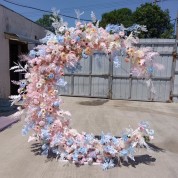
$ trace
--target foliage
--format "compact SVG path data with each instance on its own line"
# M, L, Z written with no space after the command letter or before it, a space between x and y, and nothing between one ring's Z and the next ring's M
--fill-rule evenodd
M38 24L43 26L46 27L51 27L52 26L52 22L54 22L49 18L53 16L52 15L44 14L42 18L39 19L35 22L38 23Z
M136 23L143 25L143 24L147 26L148 32L149 33L143 33L142 32L141 37L146 38L171 38L173 34L173 27L170 21L169 11L167 10L163 11L159 6L151 4L152 3L146 3L137 8L135 12L133 13L133 17Z
M115 10L108 13L106 13L102 15L102 19L100 23L100 26L105 27L108 25L106 24L122 24L126 27L128 27L134 24L132 16L132 11L130 9L126 8L122 8L122 9Z
M169 11L167 10L163 10L157 5L150 3L146 3L144 4L143 4L139 7L133 12L129 9L128 8L124 8L112 11L108 13L106 13L102 15L102 19L100 23L100 26L104 27L111 23L112 24L122 24L127 27L132 25L133 24L147 25L148 32L142 32L139 36L139 37L144 38L173 38L173 26L170 21Z
M55 16L51 14L52 15L44 14L42 18L40 18L35 22L38 24L48 29L49 30L54 32L54 29L52 25L53 21L52 18ZM59 16L58 19L59 20L60 20Z

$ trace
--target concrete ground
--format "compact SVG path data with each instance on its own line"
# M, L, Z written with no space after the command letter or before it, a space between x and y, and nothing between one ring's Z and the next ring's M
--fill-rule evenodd
M21 129L23 125L23 120L0 133L0 178L81 178L98 178L102 177L109 178L115 178L119 177L128 178L178 178L178 108L178 104L170 103L161 103L143 102L107 100L83 98L64 97L64 103L63 108L70 111L72 114L72 126L80 131L84 131L100 135L101 131L109 132L117 136L119 136L122 129L129 126L136 127L138 122L142 120L147 120L155 130L155 140L152 141L154 150L148 152L143 149L138 150L135 163L131 162L130 164L103 171L100 166L85 166L77 167L72 164L65 164L55 160L56 159L47 159L46 157L38 155L38 144L27 143L27 137L21 136Z

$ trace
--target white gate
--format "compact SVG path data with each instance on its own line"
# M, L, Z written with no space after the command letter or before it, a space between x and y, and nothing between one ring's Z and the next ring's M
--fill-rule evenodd
M177 42L173 39L140 39L140 43L136 46L143 47L152 47L156 51L160 53L160 56L154 59L165 66L165 69L161 71L155 71L152 79L155 87L156 93L154 96L149 89L145 84L145 80L141 78L137 78L130 75L130 63L125 62L122 56L120 56L121 65L119 68L115 68L112 63L106 55L100 55L100 58L96 55L91 56L89 59L82 59L81 61L82 71L72 74L65 71L64 79L68 82L67 88L60 91L61 95L77 96L94 97L114 99L134 100L149 101L159 101L166 102L170 101L174 99L175 100L178 95L178 63L176 67L177 53Z

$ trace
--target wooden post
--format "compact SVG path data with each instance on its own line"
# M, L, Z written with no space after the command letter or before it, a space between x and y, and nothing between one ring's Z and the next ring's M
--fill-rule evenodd
M109 90L108 97L110 99L112 99L112 90L113 76L113 62L111 58L111 55L109 55L109 70L108 83L108 92Z
M176 24L176 40L178 40L178 11L177 11Z

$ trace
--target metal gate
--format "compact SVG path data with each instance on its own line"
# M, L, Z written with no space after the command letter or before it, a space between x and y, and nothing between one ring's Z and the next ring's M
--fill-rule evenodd
M177 89L178 80L175 76L178 72L176 72L176 68L177 50L177 42L173 39L141 39L137 46L142 47L152 47L156 51L160 53L160 56L154 59L165 66L165 69L161 71L155 71L152 79L156 92L157 93L153 95L150 90L146 85L145 80L141 78L137 78L130 75L130 63L126 63L121 55L120 57L121 65L119 68L115 68L112 63L106 55L94 55L87 59L82 59L81 62L82 70L74 74L69 73L65 71L64 79L68 82L67 88L60 91L61 95L77 96L94 97L114 99L134 100L149 101L161 101L166 102L171 100L178 95ZM175 77L176 81L174 82Z

